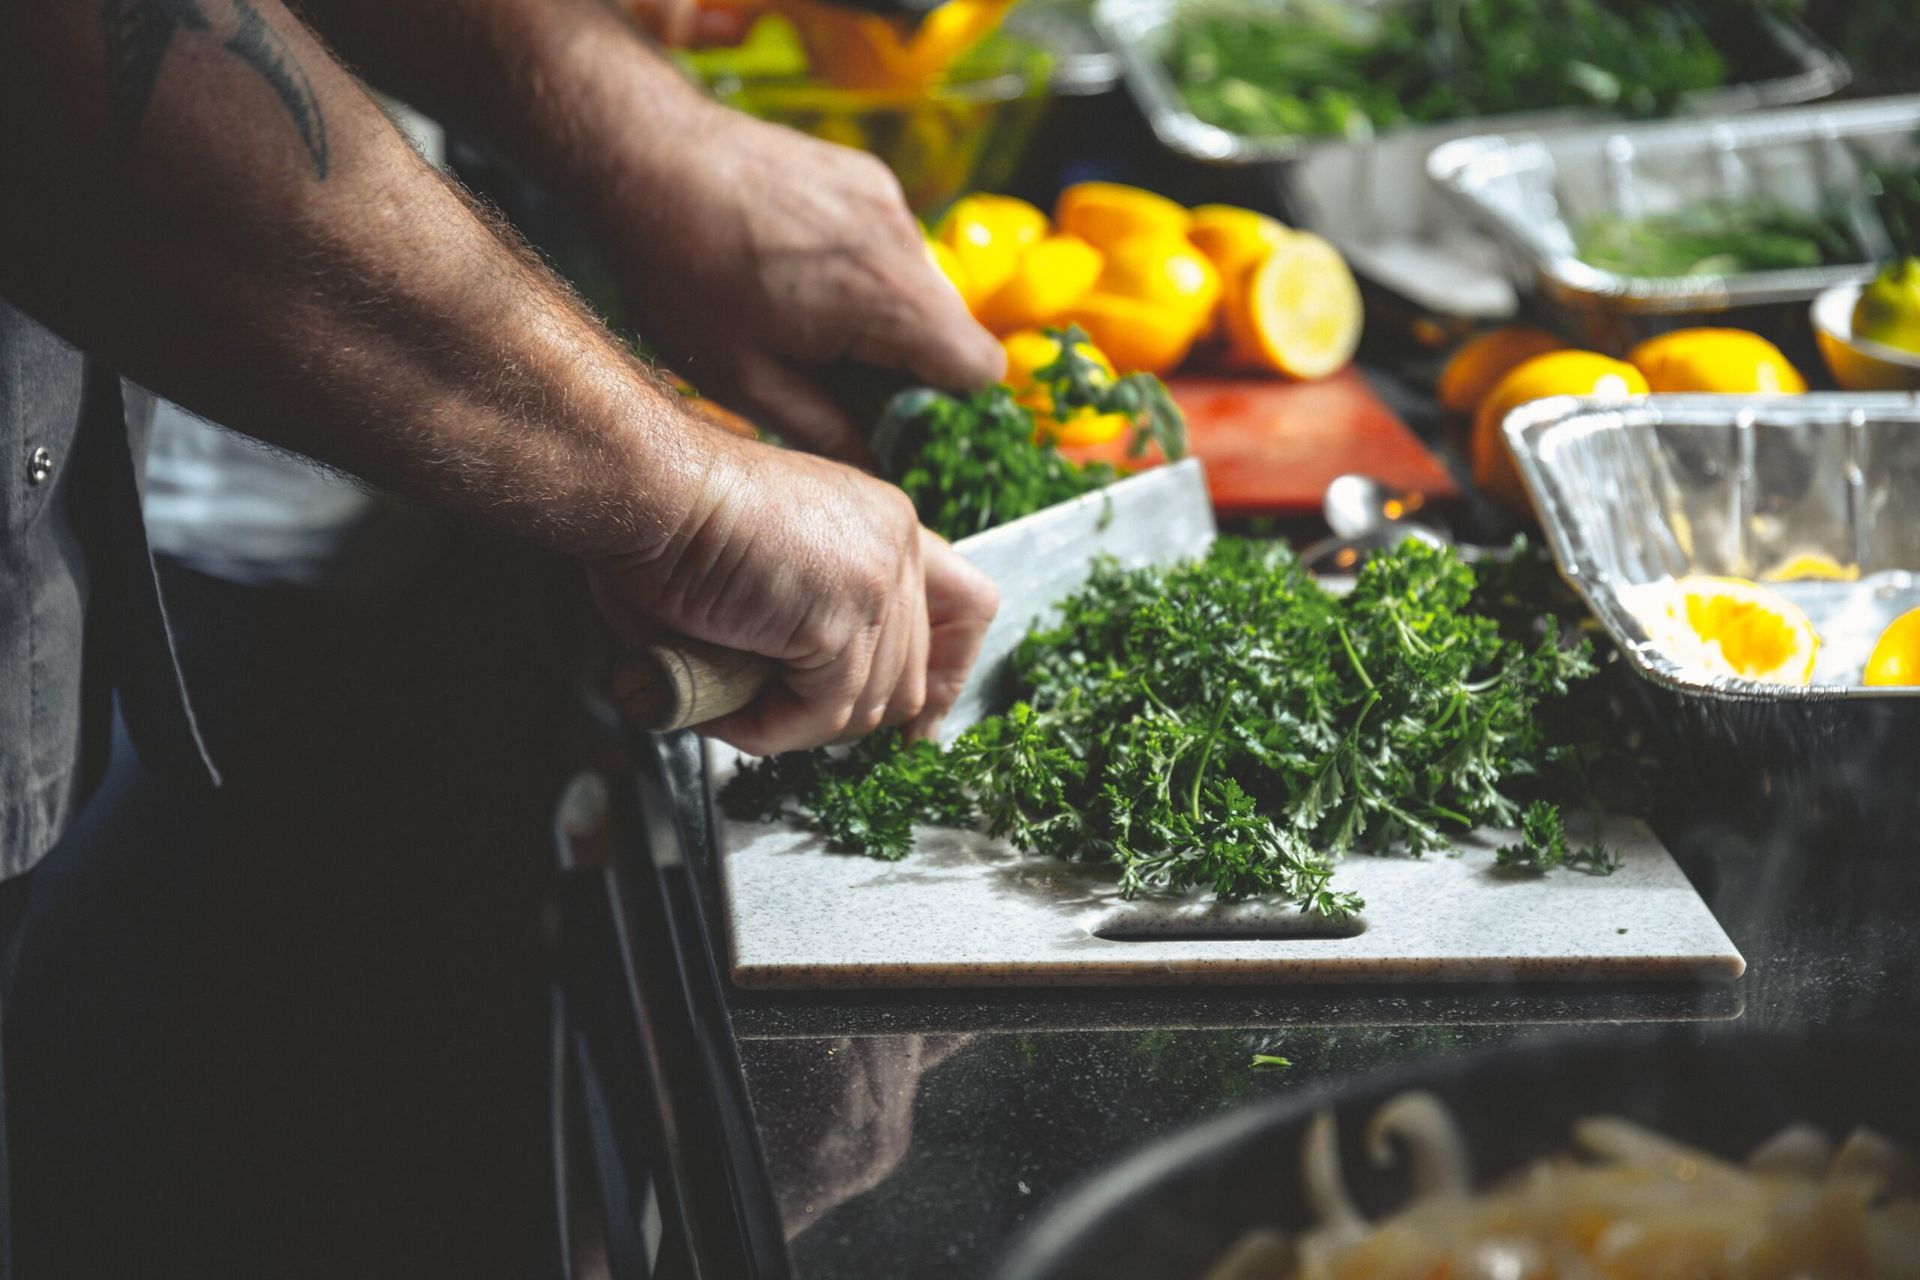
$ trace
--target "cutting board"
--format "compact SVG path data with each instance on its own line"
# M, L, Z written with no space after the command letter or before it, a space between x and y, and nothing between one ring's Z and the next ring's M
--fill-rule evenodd
M1204 462L1214 507L1224 515L1267 515L1288 517L1318 514L1327 484L1338 475L1356 472L1374 476L1397 489L1422 494L1435 503L1458 499L1461 490L1445 466L1371 388L1359 371L1351 367L1332 377L1314 382L1294 382L1254 375L1173 377L1166 384L1188 419L1191 452ZM1099 458L1126 467L1124 441L1064 451L1080 460Z
M1745 962L1665 849L1644 823L1612 820L1598 833L1625 861L1610 878L1563 871L1539 877L1496 871L1493 851L1513 833L1486 832L1460 842L1452 856L1349 858L1336 881L1366 898L1366 912L1349 926L1335 929L1284 904L1251 902L1222 907L1198 894L1123 902L1112 870L1026 856L977 832L920 829L914 853L897 864L828 851L820 837L797 824L721 821L720 830L735 982L745 988L1015 987L1172 984L1541 981L1706 981L1738 978ZM719 786L738 764L730 750L713 747L713 777Z

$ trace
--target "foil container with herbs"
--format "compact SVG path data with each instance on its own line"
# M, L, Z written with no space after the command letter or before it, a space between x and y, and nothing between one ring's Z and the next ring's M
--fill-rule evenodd
M1183 19L1222 12L1287 20L1297 7L1323 14L1347 9L1362 14L1433 6L1435 0L1345 0L1329 6L1302 0L1095 0L1093 24L1119 58L1129 90L1160 146L1151 183L1188 203L1219 200L1263 208L1332 240L1362 274L1433 315L1481 320L1511 316L1519 302L1503 251L1427 178L1426 157L1443 142L1487 132L1489 127L1534 128L1593 121L1606 111L1558 109L1400 125L1376 130L1360 119L1343 135L1303 133L1258 136L1234 132L1199 117L1163 61ZM1680 94L1670 108L1686 114L1715 114L1814 101L1832 95L1848 83L1846 64L1798 23L1757 9L1750 22L1739 24L1745 55L1728 59L1729 82L1719 87Z
M1655 396L1622 402L1559 397L1535 402L1509 415L1504 430L1558 566L1612 640L1652 721L1670 740L1673 769L1689 774L1696 793L1717 795L1756 821L1810 828L1820 837L1868 846L1911 846L1920 816L1920 686L1867 687L1860 680L1869 652L1888 623L1920 602L1920 396L1903 394L1812 394L1791 397ZM1662 650L1631 605L1636 588L1697 574L1758 580L1803 610L1821 638L1810 681L1802 686L1710 675ZM1795 563L1831 566L1830 579L1781 580Z
M1437 148L1428 160L1430 174L1503 246L1512 273L1571 337L1597 349L1619 351L1656 332L1685 325L1728 324L1754 329L1789 347L1804 348L1808 333L1807 304L1827 287L1869 278L1891 248L1862 191L1863 165L1910 168L1920 162L1920 95L1716 118L1556 129L1458 139ZM1728 219L1748 218L1756 238L1791 220L1833 242L1815 261L1701 263L1689 274L1630 274L1620 262L1596 266L1598 234L1695 222L1717 209Z

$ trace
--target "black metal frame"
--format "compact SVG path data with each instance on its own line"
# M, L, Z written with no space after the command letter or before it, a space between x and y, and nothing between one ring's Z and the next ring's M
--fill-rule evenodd
M603 699L589 694L592 767L575 776L561 800L554 830L561 875L551 920L554 955L551 1044L556 1274L575 1280L581 1253L575 1218L584 1206L598 1208L611 1280L791 1280L778 1208L760 1148L725 1001L725 987L678 813L669 759L674 740L629 734Z

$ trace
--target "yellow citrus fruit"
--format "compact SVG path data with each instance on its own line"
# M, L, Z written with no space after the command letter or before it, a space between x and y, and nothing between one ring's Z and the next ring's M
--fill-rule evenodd
M1077 235L1103 250L1122 239L1143 234L1186 235L1191 217L1184 207L1153 192L1121 184L1102 182L1083 182L1064 189L1055 206L1055 221L1061 231Z
M1220 276L1212 262L1185 239L1161 234L1128 236L1110 244L1097 285L1098 291L1147 303L1165 312L1170 324L1182 316L1195 335L1206 326L1221 292Z
M1223 279L1238 278L1255 265L1291 233L1287 227L1275 219L1252 210L1224 205L1204 205L1193 208L1188 235L1190 242L1211 260Z
M1027 202L1010 197L987 194L969 195L956 202L940 223L935 238L954 253L965 275L968 303L976 310L1013 276L1023 251L1046 235L1048 225L1044 213Z
M1198 335L1198 327L1192 316L1172 313L1154 304L1097 289L1079 299L1069 310L1067 320L1081 327L1120 373L1147 372L1161 374L1172 370L1184 359Z
M1535 356L1567 347L1556 335L1538 328L1514 325L1498 328L1470 339L1453 354L1438 380L1437 393L1442 407L1453 413L1471 416L1494 386L1510 371Z
M1761 576L1767 581L1786 582L1809 580L1824 581L1858 581L1860 570L1857 564L1842 565L1830 555L1822 552L1801 552L1793 555Z
M1230 290L1224 324L1237 356L1250 363L1300 380L1326 377L1348 364L1357 348L1363 323L1362 301L1352 273L1333 245L1315 234L1295 231L1273 248Z
M1035 328L1008 334L1001 343L1007 359L1005 382L1017 392L1031 388L1037 371L1054 363L1060 356L1060 344L1057 339ZM1098 364L1110 379L1113 375L1113 366L1106 355L1088 342L1076 344L1076 352Z
M965 269L955 251L947 245L930 239L926 244L928 255L937 269L964 299L969 295L969 284Z
M1880 636L1865 667L1863 683L1869 686L1891 686L1920 685L1920 607L1899 615Z
M1810 680L1820 639L1808 618L1797 606L1764 586L1743 579L1695 574L1672 582L1639 585L1623 592L1623 597L1656 645L1677 662L1712 675L1802 686Z
M1773 343L1750 331L1722 328L1693 328L1674 331L1646 340L1628 352L1627 360L1643 372L1652 391L1660 393L1802 394L1808 389L1805 379Z
M1059 446L1075 446L1103 444L1116 438L1131 427L1131 419L1124 413L1101 413L1087 405L1073 411L1064 419L1036 416L1036 440L1042 442L1050 441Z
M1104 261L1102 253L1075 235L1047 235L1023 252L1011 277L978 307L978 318L988 328L1000 334L1054 323L1100 276Z
M1563 350L1538 355L1509 371L1482 401L1476 415L1472 444L1474 481L1479 488L1517 513L1526 514L1531 509L1502 431L1502 423L1513 410L1534 400L1562 394L1620 399L1649 392L1646 380L1634 366L1591 351Z

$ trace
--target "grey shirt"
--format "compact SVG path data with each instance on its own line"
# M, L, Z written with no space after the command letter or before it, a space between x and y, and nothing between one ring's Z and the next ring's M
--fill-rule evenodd
M115 693L143 763L160 772L201 786L218 780L199 738L178 672L140 513L138 468L152 401L0 299L0 876L19 875L45 854L83 803L104 767Z

